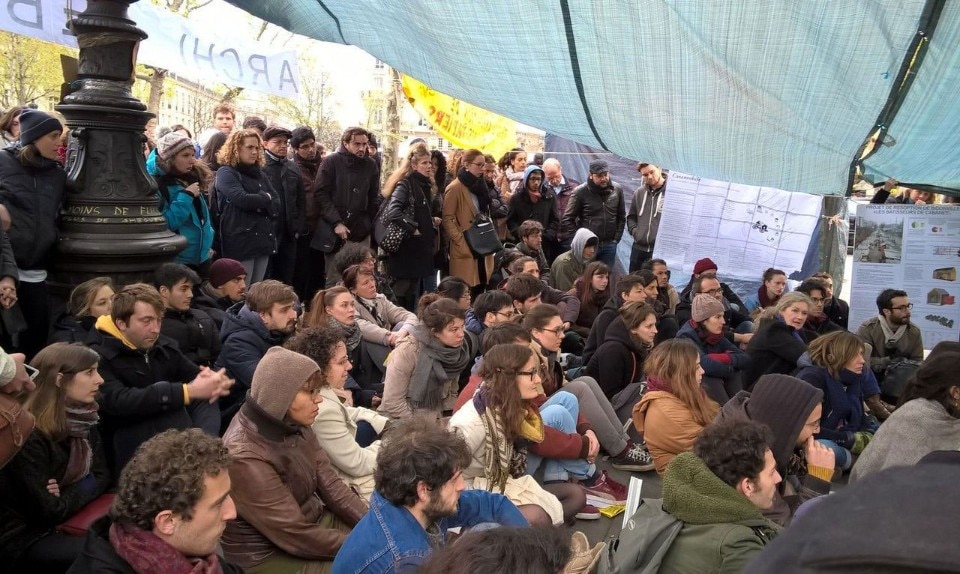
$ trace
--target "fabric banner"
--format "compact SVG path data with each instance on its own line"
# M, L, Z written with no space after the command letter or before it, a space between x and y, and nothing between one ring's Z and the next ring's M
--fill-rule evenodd
M478 149L497 158L516 146L516 122L436 91L413 78L403 75L402 80L404 94L414 109L428 122L439 135L459 149Z
M198 80L213 81L286 97L297 97L299 93L299 77L297 56L295 50L279 51L267 45L232 36L220 35L208 29L200 29L188 20L145 1L130 5L129 15L150 37L139 46L138 63L158 66ZM71 14L81 13L86 7L86 0L0 0L0 28L5 31L75 48L77 39L65 28Z
M960 307L956 301L960 291L958 272L960 265L960 207L932 205L921 206L887 204L861 205L857 209L855 232L849 325L853 331L866 320L877 315L876 297L883 289L896 288L906 291L913 306L911 322L920 328L925 349L930 349L941 341L957 341L960 334Z

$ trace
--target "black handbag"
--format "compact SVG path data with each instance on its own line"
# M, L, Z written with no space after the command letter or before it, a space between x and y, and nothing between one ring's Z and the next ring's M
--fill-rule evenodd
M334 232L334 226L321 217L318 222L316 230L310 244L311 248L327 254L331 253L339 249L343 245L343 240Z
M394 254L399 250L404 241L410 237L416 227L413 201L410 201L403 211L403 217L401 222L387 222L385 217L390 200L383 202L377 215L374 227L374 239L381 250L389 254Z
M475 218L471 226L464 233L464 237L475 257L480 258L498 252L504 248L498 236L496 228L491 218L485 214L478 214Z

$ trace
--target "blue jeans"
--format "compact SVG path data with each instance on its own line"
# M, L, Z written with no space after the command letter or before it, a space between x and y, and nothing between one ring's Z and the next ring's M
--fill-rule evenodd
M595 257L595 260L604 262L612 271L616 258L618 242L614 241L610 241L608 242L601 242L598 247Z
M829 448L835 452L835 465L845 471L849 470L852 466L853 460L853 456L851 452L834 441L823 439L817 439L818 443Z
M579 408L577 397L567 391L558 391L545 402L540 408L540 412L544 425L564 433L576 433L576 424ZM585 479L594 475L596 471L595 465L583 459L545 459L543 482L562 481L567 481L570 475L580 479ZM544 460L541 456L528 452L527 461L527 473L533 475Z

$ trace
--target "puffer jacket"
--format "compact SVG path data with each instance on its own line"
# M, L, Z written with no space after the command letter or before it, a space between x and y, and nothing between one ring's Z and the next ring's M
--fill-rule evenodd
M16 146L0 150L0 203L8 209L11 219L11 227L7 233L19 269L38 270L45 268L59 238L58 224L60 209L65 197L66 174L56 162L43 159L40 167L24 167L18 159Z
M619 241L623 233L626 222L626 211L622 189L620 185L611 181L607 187L600 188L588 181L575 189L565 211L561 223L561 227L566 234L573 235L577 228L586 228L595 233L601 243Z
M158 186L159 208L167 222L168 228L187 239L187 247L176 256L175 262L191 265L199 265L208 260L214 239L214 231L208 206L202 195L195 197L190 193L176 176L167 173L159 166L155 149L146 160L146 168L149 174L155 178ZM197 175L191 174L188 178L197 179Z
M375 160L369 157L360 157L349 153L342 144L338 151L327 156L321 163L314 186L321 216L329 225L334 226L342 222L350 231L349 240L354 241L362 241L370 235L379 205L379 189L380 171Z
M350 527L354 526L367 511L367 504L337 476L311 428L276 420L252 400L247 400L224 434L223 441L233 459L229 469L232 485L231 495L237 507L237 519L228 522L221 538L222 546L226 559L244 568L252 568L262 563L278 550L302 559L332 561L348 533L317 525L326 512L332 512Z
M199 366L210 366L215 362L219 355L221 347L219 332L212 318L204 312L198 309L190 309L183 311L167 308L165 312L164 320L161 324L161 333L175 341L180 350L190 361Z

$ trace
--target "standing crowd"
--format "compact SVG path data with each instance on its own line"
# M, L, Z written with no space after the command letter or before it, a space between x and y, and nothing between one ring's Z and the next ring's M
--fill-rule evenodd
M308 127L289 129L248 117L237 130L233 108L221 105L201 145L183 125L162 129L145 154L146 167L157 183L157 203L171 230L186 238L188 247L142 282L121 286L102 276L75 286L62 315L53 317L46 270L56 246L66 178L59 149L63 127L55 117L29 108L0 123L12 145L0 151L0 461L0 572L541 572L640 571L639 563L665 572L738 571L782 556L762 549L829 510L831 483L845 476L868 487L891 466L911 466L960 448L960 386L953 378L960 343L941 343L926 360L908 293L890 288L877 295L877 316L850 331L848 303L836 297L831 275L819 272L788 291L786 272L768 268L756 293L738 295L725 283L709 253L697 261L685 287L674 287L668 262L653 257L668 174L652 163L638 163L642 184L629 203L602 159L590 163L587 183L568 180L556 158L532 164L521 148L496 158L471 149L444 154L413 141L399 169L382 178L376 139L363 128L346 129L337 150L326 154ZM663 499L643 499L619 543L591 545L575 524L600 518L602 507L627 503L628 489L600 467L604 459L615 469L662 476ZM625 231L634 241L626 274L615 272L616 249Z

